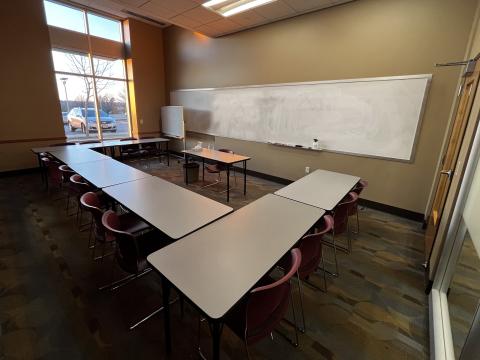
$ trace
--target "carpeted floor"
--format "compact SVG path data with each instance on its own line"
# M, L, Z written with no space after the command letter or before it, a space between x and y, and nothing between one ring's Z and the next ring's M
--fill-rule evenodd
M0 359L164 359L162 314L158 315L133 331L128 331L127 326L161 305L160 280L152 273L114 292L99 292L96 287L106 282L110 273L111 258L94 264L87 246L88 232L79 232L72 217L66 216L64 200L55 200L58 195L44 192L38 174L0 178ZM258 359L426 359L428 355L428 316L427 299L423 292L422 248L423 236L421 224L369 209L360 211L361 232L353 241L353 252L349 255L339 253L340 274L338 278L328 278L328 294L304 286L307 333L300 336L300 348L294 348L279 335L250 347L251 356ZM174 359L198 359L197 344L198 314L187 304L182 318L178 305L173 305L172 318ZM247 197L242 197L240 176L237 190L232 190L230 206L236 209L282 186L278 184L248 176ZM222 355L224 359L242 359L247 357L242 342L226 328L222 336ZM182 165L173 159L170 169L154 160L146 171L183 186ZM220 185L203 190L198 182L188 188L225 203L225 194L213 190L224 190ZM210 342L207 326L203 324L201 330L201 347L209 355ZM130 164L142 168L147 164L137 162ZM321 285L321 276L311 280ZM291 328L286 325L281 330L291 333ZM206 180L215 180L211 174Z

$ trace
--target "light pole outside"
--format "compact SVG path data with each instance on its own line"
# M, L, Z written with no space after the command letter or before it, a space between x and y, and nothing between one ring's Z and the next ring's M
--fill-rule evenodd
M69 108L68 96L67 92L66 83L68 79L67 77L63 77L59 79L62 81L64 88L66 100L67 111L68 113L70 109Z

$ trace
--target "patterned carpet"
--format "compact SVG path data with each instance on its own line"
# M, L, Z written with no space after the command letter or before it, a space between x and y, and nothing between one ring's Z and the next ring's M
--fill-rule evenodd
M79 232L72 216L66 216L64 200L54 200L60 195L44 192L38 173L19 176L0 178L0 359L164 359L162 314L157 315L134 331L128 331L127 326L161 305L160 280L152 273L114 292L99 292L96 287L108 281L112 259L94 263L87 245L88 232ZM361 232L353 241L353 252L349 255L339 253L340 274L338 278L328 277L328 294L304 286L307 333L300 336L300 348L294 348L279 335L250 347L250 354L257 359L428 359L428 318L427 299L423 292L422 250L423 236L421 224L369 209L360 211ZM182 318L178 305L174 305L172 313L173 341L174 346L173 359L198 359L197 344L198 314L187 304ZM243 197L240 180L237 189L232 191L230 205L236 209L282 186L259 178L248 177L247 197ZM224 359L242 359L247 357L242 342L227 327L222 334L222 355ZM146 171L183 186L181 164L173 160L170 169L154 160ZM225 201L225 193L214 192L223 189L223 184L200 190L200 182L188 187L218 201ZM210 341L207 327L203 325L201 331L201 347L209 355ZM138 162L131 165L142 168L148 164ZM321 277L317 276L311 281L321 285ZM291 328L286 324L281 330L291 333ZM216 178L211 175L206 180L211 181ZM116 276L121 277L120 270L116 270Z

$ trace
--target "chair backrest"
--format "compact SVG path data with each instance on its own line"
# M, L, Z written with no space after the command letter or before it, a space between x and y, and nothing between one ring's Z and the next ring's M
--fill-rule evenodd
M61 185L62 181L62 173L59 168L61 166L60 162L57 161L47 157L44 157L40 159L44 165L47 169L47 171L48 177L50 182L57 185Z
M68 182L69 178L74 174L75 174L75 171L74 171L66 165L60 165L59 168L60 172L61 170L62 177L62 181L64 182Z
M359 195L360 195L363 190L367 187L368 187L368 181L364 179L360 179L358 183L356 185L352 191L355 192Z
M248 301L246 315L245 341L249 344L257 341L269 335L284 316L287 310L289 301L289 297L291 289L289 280L297 271L301 263L302 256L300 250L295 248L291 250L291 264L290 268L283 277L273 283L255 288L251 290Z
M322 239L323 235L331 231L334 226L334 218L330 215L326 215L322 218L323 222L322 227L312 234L308 234L301 239L298 245L302 255L302 260L299 268L298 269L298 276L303 280L316 271L322 259Z
M73 190L74 190L80 195L91 190L91 186L79 175L75 174L70 177L70 182Z
M123 141L138 140L134 137L129 137L125 138L122 138L118 141Z
M358 194L352 191L335 207L334 212L334 231L335 235L343 233L347 230L348 221L348 217L350 213L353 206L355 206L358 199Z
M223 149L218 149L218 151L227 153L234 154L234 151L229 149L221 148Z
M140 254L135 237L131 233L124 231L119 216L113 211L108 209L102 216L102 224L105 229L107 235L112 237L116 241L117 245L116 258L120 266L127 272L134 274L140 272L139 263L141 260Z
M102 218L104 211L104 206L97 195L93 192L85 192L80 198L80 203L83 208L91 213L93 218L94 222L95 235L99 236L103 239L105 234L105 230L102 224Z
M54 147L61 146L65 146L74 145L77 143L73 142L65 142L61 143L57 143L48 145Z

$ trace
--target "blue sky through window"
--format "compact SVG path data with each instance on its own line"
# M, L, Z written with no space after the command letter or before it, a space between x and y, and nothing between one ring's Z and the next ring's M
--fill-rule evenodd
M50 25L66 29L83 33L86 33L85 18L84 19L85 11L65 5L46 0L44 2L47 24ZM120 21L108 18L91 13L88 13L89 30L91 35L120 42L122 41Z

